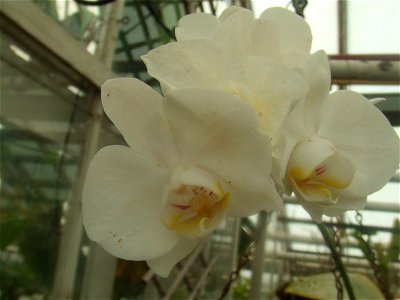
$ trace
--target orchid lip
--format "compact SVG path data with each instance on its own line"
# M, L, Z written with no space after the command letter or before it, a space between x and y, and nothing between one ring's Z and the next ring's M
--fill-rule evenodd
M332 145L328 141L320 140L310 139L297 145L291 155L288 166L288 175L295 189L307 202L318 203L325 205L334 205L337 201L338 193L342 190L348 187L351 183L355 172L355 168L353 162L343 155Z
M172 206L179 209L184 210L190 208L190 205L178 204L171 203L171 207Z
M169 201L166 204L164 215L164 222L166 227L171 230L175 230L179 234L189 238L195 238L203 236L210 232L217 226L219 222L225 215L229 203L230 197L229 193L224 193L220 184L216 182L214 191L207 187L188 185L182 185L171 193Z
M315 169L315 175L317 175L317 176L322 174L326 171L326 167L327 166L323 165L318 167Z

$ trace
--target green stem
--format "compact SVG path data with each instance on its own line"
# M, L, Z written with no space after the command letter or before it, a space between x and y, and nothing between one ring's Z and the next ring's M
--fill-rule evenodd
M316 223L316 224L320 231L325 241L331 252L331 255L333 259L340 274L348 294L350 300L356 300L355 295L353 291L352 286L347 273L340 256L336 249L332 234L331 233L326 225L322 223Z

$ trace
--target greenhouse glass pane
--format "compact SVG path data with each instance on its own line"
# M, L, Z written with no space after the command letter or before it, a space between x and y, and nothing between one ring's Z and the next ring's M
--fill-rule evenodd
M347 17L348 27L347 43L348 47L348 53L361 54L392 54L400 52L400 21L399 17L400 9L400 2L395 0L371 0L367 1L353 0L348 2L348 13Z
M311 29L313 37L313 42L311 52L317 51L321 49L325 50L329 54L338 54L338 1L336 0L323 1L319 0L309 0L304 10L304 16ZM293 7L290 1L284 0L273 0L269 1L261 0L253 0L251 5L256 16L259 16L265 9L278 6L281 7L286 7L293 11Z
M90 105L91 96L83 86L71 80L9 37L2 33L1 38L1 89L0 135L1 147L1 198L0 207L1 211L0 276L1 288L0 293L2 299L21 299L35 295L44 299L48 296L52 287L60 240L63 234L65 222L64 214L68 208L68 199L70 191L75 181L85 139L86 123L90 118L86 112Z

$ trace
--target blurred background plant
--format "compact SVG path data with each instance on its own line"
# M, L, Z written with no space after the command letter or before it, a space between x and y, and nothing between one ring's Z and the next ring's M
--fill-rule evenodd
M360 230L351 232L351 236L357 240L358 246L369 263L373 271L375 281L378 286L385 297L385 299L393 299L400 286L400 276L394 267L394 263L399 261L400 257L400 223L399 219L395 219L393 223L393 230L389 244L385 245L380 242L371 242L371 236L377 235L377 232L365 231Z

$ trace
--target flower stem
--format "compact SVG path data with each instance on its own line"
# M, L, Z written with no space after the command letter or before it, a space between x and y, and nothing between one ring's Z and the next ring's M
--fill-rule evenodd
M335 245L332 234L329 230L329 229L325 224L321 223L316 223L316 224L322 235L324 239L326 244L329 248L331 252L331 255L336 265L336 267L340 274L348 294L350 300L356 300L355 295L349 278L343 263L339 254L335 246Z

